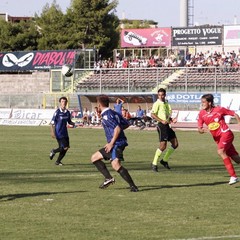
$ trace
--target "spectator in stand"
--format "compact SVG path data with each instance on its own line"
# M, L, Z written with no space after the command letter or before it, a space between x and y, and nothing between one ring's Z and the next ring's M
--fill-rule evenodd
M151 56L149 60L149 66L151 67L155 67L156 65L155 64L155 60L153 56Z
M100 117L101 113L99 111L98 107L95 107L94 110L91 115L91 124L93 125L97 124L97 126L100 122Z
M132 117L129 111L127 110L129 109L125 109L123 106L122 108L122 115L125 119L130 120Z
M89 110L85 107L83 110L83 124L90 125L91 119L91 115Z
M124 102L125 101L120 98L117 98L116 103L114 105L114 111L119 112L117 113L122 114L122 109Z
M123 61L122 68L128 68L129 66L128 60L125 58Z
M137 125L137 122L140 121L141 129L145 128L146 125L145 120L145 113L143 109L142 110L140 105L138 105L138 109L136 111L136 118L135 125Z
M136 117L139 118L143 118L144 116L144 110L140 108L142 107L139 105L138 104L138 109L136 111Z

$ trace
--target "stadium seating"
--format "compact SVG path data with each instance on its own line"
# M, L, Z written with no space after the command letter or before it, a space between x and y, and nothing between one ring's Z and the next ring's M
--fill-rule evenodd
M190 92L192 90L196 91L209 90L211 91L217 89L215 90L228 91L240 88L240 76L238 71L223 71L219 69L208 69L202 68L204 69L189 68L191 69L186 69L183 74L182 74L168 85L168 88L170 88L174 90L182 90L187 88Z
M79 91L86 91L97 90L102 89L112 91L128 91L128 89L131 91L150 91L154 88L175 71L174 69L154 68L143 69L139 69L133 68L135 69L103 69L98 73L91 71L85 79L80 79L76 89Z
M232 70L228 71L222 69L210 68L133 68L126 69L101 69L99 73L91 71L84 75L85 77L77 79L78 83L77 84L76 91L87 92L104 90L102 91L119 92L129 91L133 92L138 91L143 92L152 91L161 86L166 87L170 91L224 91L222 92L231 91L238 91L240 87L240 75L238 71L234 71Z

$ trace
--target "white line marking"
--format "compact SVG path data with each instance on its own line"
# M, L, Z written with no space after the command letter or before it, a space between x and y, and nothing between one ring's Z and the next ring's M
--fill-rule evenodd
M192 238L176 239L170 239L173 240L204 240L219 239L229 239L240 238L240 235L232 235L228 236L214 236L216 237L212 236L206 237Z

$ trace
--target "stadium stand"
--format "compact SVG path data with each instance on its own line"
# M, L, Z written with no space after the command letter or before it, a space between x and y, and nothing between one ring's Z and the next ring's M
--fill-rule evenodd
M232 71L228 72L222 70L218 68L200 68L202 69L194 68L190 68L185 70L183 70L181 75L180 75L171 82L168 84L168 88L171 88L175 90L182 90L186 89L187 86L188 90L200 91L205 90L212 91L216 88L220 89L223 91L228 91L233 90L240 87L240 76L238 71Z
M131 91L150 91L154 88L164 80L174 73L175 69L167 68L169 69L161 68L139 68L137 69L102 69L99 73L92 71L85 77L79 80L77 87L77 91L95 91L101 87L101 89L112 91L125 91L129 89Z

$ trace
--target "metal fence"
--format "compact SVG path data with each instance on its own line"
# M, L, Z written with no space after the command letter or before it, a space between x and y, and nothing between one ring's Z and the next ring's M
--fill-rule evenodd
M75 74L70 79L62 77L59 81L59 76L54 78L54 74L58 74L56 70L52 76L52 86L57 86L56 83L58 80L58 87L52 89L53 92L57 91L94 92L104 93L113 92L154 92L160 87L164 87L169 91L192 92L238 92L240 89L240 69L225 66L225 67L187 67L176 68L172 67L168 68L159 67L155 68L144 68L134 67L130 68L98 69L75 69Z

